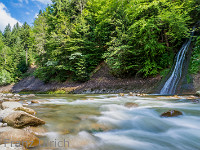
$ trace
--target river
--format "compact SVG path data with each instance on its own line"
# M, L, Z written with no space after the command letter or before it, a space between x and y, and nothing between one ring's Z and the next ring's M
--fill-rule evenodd
M115 94L111 94L109 95L37 95L35 99L41 102L40 104L30 104L29 107L34 109L37 113L38 117L46 121L46 125L44 127L48 130L46 138L40 138L47 141L55 140L60 141L64 140L68 141L68 146L64 148L62 147L56 149L60 150L62 149L75 150L200 150L200 104L194 101L190 100L185 96L176 97L164 96L156 96L150 95L141 97L137 96L130 96L126 95L122 97ZM182 112L182 116L170 118L165 118L159 117L162 113L169 110L178 110ZM132 102L138 104L138 107L127 108L123 105L128 102ZM45 150L43 146L37 149ZM57 148L48 148L52 150ZM32 99L29 99L29 104Z

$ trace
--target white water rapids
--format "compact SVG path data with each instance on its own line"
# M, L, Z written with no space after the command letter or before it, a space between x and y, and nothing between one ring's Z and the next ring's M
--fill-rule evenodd
M70 147L67 150L199 150L200 148L200 104L183 97L178 98L176 97L147 96L143 97L131 96L119 97L116 95L80 95L76 95L69 97L44 97L42 96L37 99L40 101L45 101L40 104L35 104L32 106L38 113L38 117L44 119L47 123L48 132L47 136L50 140L59 139L68 139ZM165 118L159 117L162 113L169 110L177 110L183 112L182 116L170 118ZM132 102L138 104L138 107L128 108L123 105L128 102ZM95 124L99 124L106 130L93 130ZM63 132L68 129L70 133L64 134ZM82 118L80 120L76 118Z

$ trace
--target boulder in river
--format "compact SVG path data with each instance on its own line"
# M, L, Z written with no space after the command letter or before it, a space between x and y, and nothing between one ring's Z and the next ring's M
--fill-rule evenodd
M197 99L198 97L191 95L193 96L188 96L184 98L188 99Z
M10 102L14 101L15 102L20 101L20 98L16 97L12 97L14 98L3 98L4 101L12 101Z
M0 133L0 138L1 136L0 143L1 144L12 143L13 145L16 144L18 146L22 145L26 147L26 148L30 147L34 147L38 146L40 142L38 138L34 135L21 129L14 129Z
M183 113L179 111L175 110L170 110L161 114L161 117L176 117L182 115L183 115Z
M173 95L175 96L171 96L173 97L171 98L180 99L182 98L177 95Z
M37 100L32 100L31 103L41 103Z
M107 131L111 129L111 127L107 125L107 126L103 124L96 123L92 123L90 128L94 131Z
M4 96L9 97L13 97L14 95L15 94L9 93Z
M119 96L125 96L125 94L123 93L119 93Z
M138 107L138 104L132 102L128 102L124 104L125 107L130 108L134 107Z
M17 102L3 102L2 105L2 109L14 109L19 107L23 107L21 103Z
M127 95L132 96L134 96L137 95L131 92Z
M22 128L28 126L35 126L44 125L45 123L46 122L34 116L22 111L17 111L15 112L14 112L10 114L2 120L4 121L2 122L5 122L10 126L17 128Z
M32 115L35 115L36 113L33 109L25 107L20 107L13 109L16 111L23 111Z

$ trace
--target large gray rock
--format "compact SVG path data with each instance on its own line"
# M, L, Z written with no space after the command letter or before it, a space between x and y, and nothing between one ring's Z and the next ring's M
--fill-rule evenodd
M3 102L2 105L2 109L14 109L19 107L23 107L23 105L21 103L17 102Z
M35 126L44 125L45 123L46 122L36 117L25 112L20 111L16 111L10 114L2 120L4 121L2 122L5 122L10 126L17 128L22 128L28 126Z

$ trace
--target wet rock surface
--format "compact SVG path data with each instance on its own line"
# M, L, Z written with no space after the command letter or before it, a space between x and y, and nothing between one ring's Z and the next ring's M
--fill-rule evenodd
M138 107L138 104L132 102L128 102L123 105L128 108Z
M179 111L175 110L170 110L161 114L161 117L177 117L183 115L183 113Z
M31 103L41 103L37 100L32 100Z

